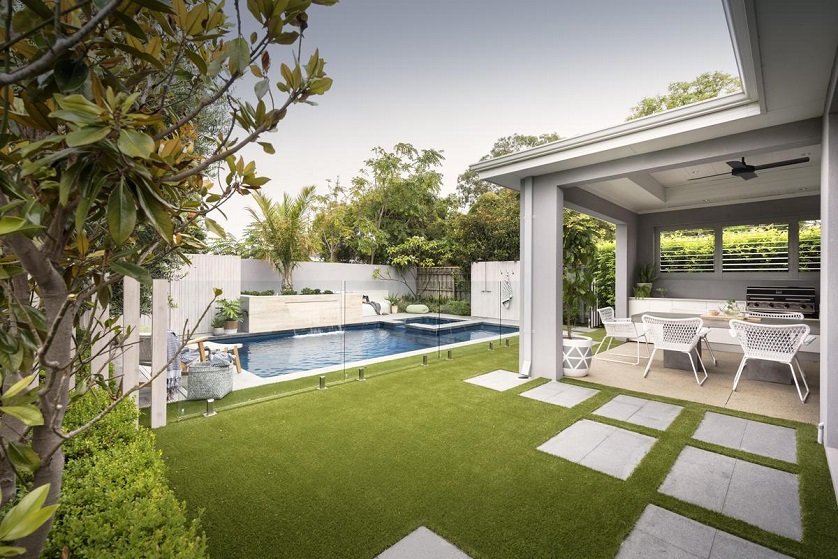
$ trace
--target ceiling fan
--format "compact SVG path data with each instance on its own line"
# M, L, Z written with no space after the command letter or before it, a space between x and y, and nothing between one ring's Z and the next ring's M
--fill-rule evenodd
M741 178L744 180L749 180L757 177L756 171L792 165L811 161L809 157L805 157L760 165L750 165L745 162L745 158L743 156L740 161L728 161L727 163L731 168L731 172L693 178L688 180L700 180L713 177L728 175Z

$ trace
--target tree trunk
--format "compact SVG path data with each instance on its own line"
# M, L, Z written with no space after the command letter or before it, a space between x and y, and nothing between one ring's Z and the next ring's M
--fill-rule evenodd
M40 393L39 403L44 419L44 425L33 428L32 447L41 460L40 469L35 473L33 489L49 483L50 488L45 505L57 504L61 490L64 466L64 455L60 445L64 441L52 430L61 428L69 397L68 385L64 377L69 371L45 366L46 374L45 383ZM67 365L72 357L72 336L74 308L71 308L64 316L59 325L52 343L46 354L46 362ZM34 559L39 557L53 522L52 517L32 534L15 542L14 544L26 548L26 553L20 556L26 559ZM43 300L48 325L55 321L67 296L67 290L61 281L62 289L55 289L55 282L45 282L52 284L53 290L58 292L49 293L42 287ZM51 456L48 454L58 448Z

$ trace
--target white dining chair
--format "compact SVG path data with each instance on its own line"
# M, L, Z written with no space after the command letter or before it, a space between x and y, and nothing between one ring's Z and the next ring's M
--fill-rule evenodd
M703 326L702 318L687 318L675 319L658 317L650 315L643 315L642 320L645 326L645 333L648 340L655 345L648 362L643 377L647 377L656 352L660 349L666 351L673 351L686 354L691 364L697 383L702 386L709 376L699 353L695 350L701 339L701 333ZM700 380L693 356L697 358L705 377Z
M734 379L733 390L736 391L744 368L749 359L756 359L770 361L788 365L791 371L792 377L801 401L805 403L809 393L809 388L802 368L797 358L797 353L809 336L810 327L805 324L773 325L767 324L761 324L739 320L730 320L730 326L732 333L740 343L744 354ZM797 377L794 365L796 366L807 393L802 393Z
M603 325L606 331L606 335L601 341L592 359L634 365L640 364L640 346L641 340L646 347L646 356L649 357L648 344L642 325L632 322L630 318L615 318L613 307L605 307L598 310ZM619 359L615 359L611 357L632 357L631 355L622 353L618 354L610 354L606 357L600 355L603 351L603 346L606 353L610 350L612 344L616 338L623 338L636 344L635 362ZM606 347L606 339L608 342Z

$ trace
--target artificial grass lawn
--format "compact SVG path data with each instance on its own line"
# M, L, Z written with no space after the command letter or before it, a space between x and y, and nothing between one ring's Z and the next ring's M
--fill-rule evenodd
M689 439L708 409L729 414L728 410L654 397L686 407L665 433L592 415L592 411L623 391L589 384L601 393L570 410L517 396L544 381L538 378L515 390L498 392L462 382L467 378L500 368L517 371L517 338L510 349L475 349L466 357L449 361L431 359L429 367L416 366L417 360L390 362L390 371L363 382L349 382L325 391L310 391L250 406L226 410L213 418L181 421L156 431L176 494L186 501L194 515L200 508L212 558L309 557L372 558L423 524L473 557L613 557L649 502L793 556L820 558L834 557L838 544L838 513L822 447L817 444L814 426L744 414L737 415L795 428L798 436L798 466ZM656 492L686 443L799 474L803 517L802 544ZM583 417L657 437L654 447L627 482L535 450L539 445Z

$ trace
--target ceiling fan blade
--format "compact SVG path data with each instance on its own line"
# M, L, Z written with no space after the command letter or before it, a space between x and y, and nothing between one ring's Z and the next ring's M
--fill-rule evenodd
M792 165L809 162L811 158L807 157L783 161L771 163L760 165L754 167L755 170L760 170L780 167Z
M693 181L702 180L715 177L730 176L731 174L730 172L726 172L724 173L716 174L703 176L701 177L696 177L688 179L688 181Z

